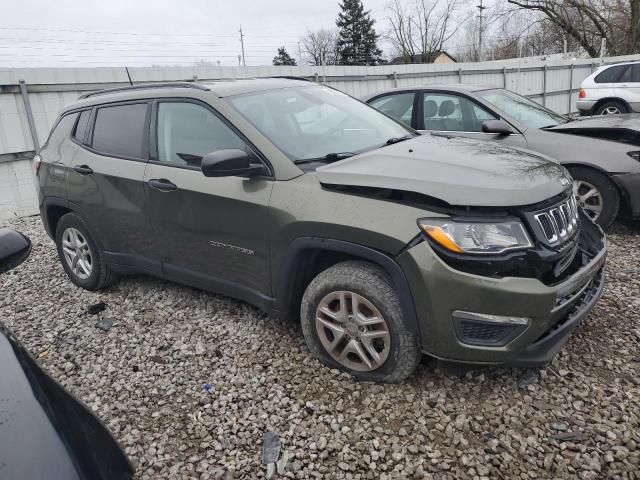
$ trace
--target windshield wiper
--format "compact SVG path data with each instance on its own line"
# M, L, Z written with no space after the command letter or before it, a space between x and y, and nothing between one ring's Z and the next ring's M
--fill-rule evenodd
M393 137L389 139L385 142L385 145L390 145L404 141L414 137L414 135L413 134L409 134L401 137Z
M339 153L330 153L324 156L320 157L316 157L312 158L295 160L294 164L298 165L311 163L320 162L330 163L348 158L356 154L352 152L341 152Z

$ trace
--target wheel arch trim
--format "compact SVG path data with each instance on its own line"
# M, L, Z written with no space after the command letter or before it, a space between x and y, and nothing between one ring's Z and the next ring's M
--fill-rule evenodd
M71 213L77 214L89 229L89 223L85 214L80 206L61 197L46 197L42 203L42 214L43 222L45 225L45 229L51 238L55 238L55 231L51 231L51 225L49 225L49 210L53 207L61 207L67 209ZM99 238L93 238L94 242L102 249L102 243ZM95 237L93 233L91 237Z
M629 103L625 100L619 97L612 96L608 96L597 100L591 109L591 112L595 114L594 112L604 103L609 102L615 102L622 103L626 107L629 112L633 111Z
M403 271L397 262L387 254L366 246L345 241L318 237L299 237L291 242L286 249L286 257L280 264L278 272L275 276L273 288L278 311L288 311L294 296L296 275L301 267L297 261L304 252L312 250L319 251L327 251L352 255L375 264L382 268L390 277L399 296L405 326L411 333L417 335L421 338L421 330L417 317L411 289L408 281Z

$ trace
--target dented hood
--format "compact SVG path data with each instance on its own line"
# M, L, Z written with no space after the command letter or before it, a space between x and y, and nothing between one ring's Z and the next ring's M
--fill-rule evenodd
M640 146L640 115L634 114L627 114L623 115L613 115L586 117L582 117L570 122L545 129L548 131L577 135L616 142Z
M622 115L610 115L583 117L579 117L569 122L557 125L553 127L549 128L549 130L571 130L577 128L601 129L602 128L608 129L609 128L619 129L620 128L640 131L640 115L634 114L626 114Z
M570 182L563 167L545 157L526 150L507 147L497 143L427 134L407 141L361 154L317 169L318 178L324 185L343 185L401 190L414 192L437 198L451 205L464 206L512 206L532 204L546 200L568 189Z

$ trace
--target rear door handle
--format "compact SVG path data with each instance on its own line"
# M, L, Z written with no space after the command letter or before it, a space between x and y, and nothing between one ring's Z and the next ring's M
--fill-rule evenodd
M78 173L82 175L88 175L93 174L93 169L90 167L86 165L77 165L71 168Z
M177 190L177 186L169 180L165 179L152 179L148 181L149 186L153 188L163 192L168 192Z

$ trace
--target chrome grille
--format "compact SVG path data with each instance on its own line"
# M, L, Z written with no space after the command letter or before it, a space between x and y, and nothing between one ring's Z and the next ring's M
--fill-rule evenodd
M533 216L541 228L547 240L550 244L560 244L571 238L578 228L579 221L577 205L574 196L565 202L545 210Z

